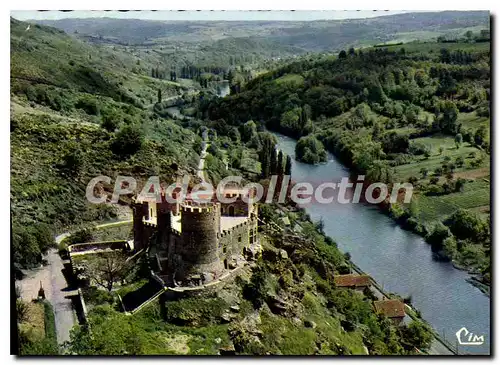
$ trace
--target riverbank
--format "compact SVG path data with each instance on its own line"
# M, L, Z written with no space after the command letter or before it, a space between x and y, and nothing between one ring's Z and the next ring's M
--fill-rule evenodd
M432 334L434 339L427 354L434 355L459 355L458 350L450 343L441 337L437 331L434 328ZM378 283L372 278L371 281L371 290L378 300L389 299L400 299L398 296L388 292ZM432 326L419 315L417 310L410 305L412 304L405 304L406 308L406 313L411 320L424 322L432 328ZM346 260L354 272L359 275L367 275L371 277L370 274L364 271L351 260L346 258ZM278 204L279 209L286 215L290 212L288 207ZM319 231L317 232L325 237L327 237L324 232ZM303 228L302 223L298 222L296 224Z
M468 273L456 269L448 262L436 260L429 245L422 237L408 230L404 230L386 214L381 214L380 208L369 204L317 204L313 202L303 207L315 222L322 221L324 232L336 242L340 250L349 253L352 261L364 271L369 272L372 277L386 292L395 293L404 298L412 296L412 304L441 336L453 342L457 331L464 326L469 330L485 335L485 344L481 346L459 347L459 351L477 354L489 354L490 300L486 295L466 281L469 277ZM297 181L306 181L337 182L343 177L348 177L351 173L349 169L338 161L334 155L329 152L327 164L317 165L307 165L292 159L292 180ZM293 158L296 140L277 133L278 148Z
M442 215L435 219L431 220L423 220L422 216L427 216L430 208L426 205L418 203L423 192L419 190L419 185L424 183L420 181L413 184L416 188L414 192L413 199L417 202L410 204L389 204L388 199L377 205L380 212L387 216L400 227L405 230L415 233L426 240L432 232L437 224L441 223L443 219L461 207L450 203L450 207L447 211L447 215ZM464 268L471 275L477 275L480 283L485 287L489 286L486 279L482 274L478 266L480 263L485 261L483 256L486 254L476 248L483 244L474 242L470 245L476 245L473 250L468 250L477 255L481 254L477 260L462 260L462 253L457 249L458 245L454 248L453 257L449 257L450 253L445 253L443 249L436 250L429 243L429 248L436 259L439 260L453 262L454 267L460 266L460 269ZM337 149L330 145L326 144L327 151L345 166L348 173L344 177L352 177L356 170L356 168L351 160L347 159L342 155L338 153ZM467 190L462 197L460 192L456 192L448 195L447 198L452 198L465 200L469 195ZM296 136L285 131L271 131L274 133L282 133L297 142ZM370 181L368 176L365 177L363 191L371 183L376 181ZM394 180L402 184L406 182L405 180ZM416 166L415 175L420 172ZM355 183L357 176L351 181ZM393 190L389 187L388 194ZM481 292L486 292L482 288ZM425 201L429 200L428 196Z

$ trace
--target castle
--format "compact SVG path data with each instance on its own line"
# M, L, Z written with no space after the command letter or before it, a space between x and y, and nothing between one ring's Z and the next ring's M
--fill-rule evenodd
M155 199L141 200L135 199L132 204L133 212L134 247L136 251L147 248L153 261L154 276L161 279L167 287L191 287L207 284L216 280L235 269L256 258L260 251L257 232L258 205L243 200L243 190L236 188L223 190L224 197L235 201L231 203L222 203L214 197L207 202L201 203L188 198L181 202L169 203L162 192L160 202Z

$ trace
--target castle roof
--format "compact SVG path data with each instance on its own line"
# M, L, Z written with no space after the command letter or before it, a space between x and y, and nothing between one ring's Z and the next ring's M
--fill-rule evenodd
M397 318L405 316L405 304L399 300L395 299L393 300L385 300L375 301L374 304L376 311L381 313L390 318Z

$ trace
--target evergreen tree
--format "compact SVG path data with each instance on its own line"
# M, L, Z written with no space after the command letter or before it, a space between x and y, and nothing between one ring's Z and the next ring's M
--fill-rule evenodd
M277 169L277 174L279 175L283 175L284 171L283 167L283 152L280 150L278 154Z
M287 155L285 167L285 175L291 175L292 165L292 160L290 156L288 155Z
M265 149L262 151L261 166L261 174L264 179L268 177L270 173L270 156Z
M278 167L277 152L275 147L273 146L271 146L270 155L270 171L271 175L276 175L278 172Z

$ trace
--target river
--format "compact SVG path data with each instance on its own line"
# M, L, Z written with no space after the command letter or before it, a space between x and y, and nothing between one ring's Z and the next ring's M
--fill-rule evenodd
M399 294L404 297L412 295L412 305L422 313L422 317L426 320L449 342L457 345L456 332L463 327L478 336L484 335L484 345L458 345L459 353L490 354L490 298L466 281L468 274L453 267L450 263L440 262L433 259L430 247L423 238L413 233L402 229L376 207L363 204L341 204L334 202L329 204L311 203L305 207L313 220L323 219L325 233L334 239L343 252L349 252L354 263L371 276L387 291ZM339 182L342 177L349 177L349 169L344 166L329 152L327 164L313 166L293 160L296 141L283 135L276 134L278 141L278 148L292 157L292 177L293 181Z

